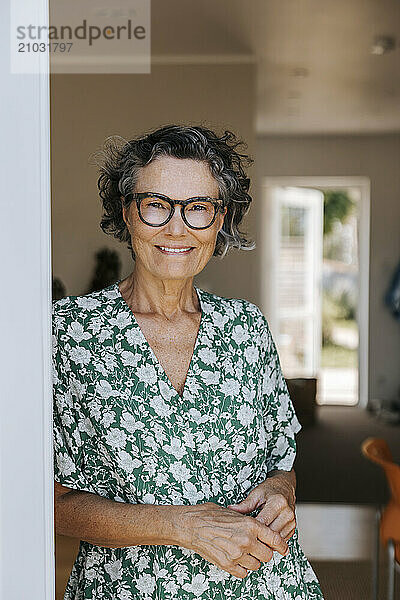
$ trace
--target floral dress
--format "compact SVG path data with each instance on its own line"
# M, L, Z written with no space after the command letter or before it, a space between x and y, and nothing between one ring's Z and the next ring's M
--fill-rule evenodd
M225 298L195 287L201 307L201 320L182 396L177 393L147 341L133 313L121 295L117 282L102 290L81 296L71 296L53 302L53 372L54 478L63 486L96 494L118 502L169 505L193 505L210 501L223 506L240 502L274 469L291 470L297 448L294 436L300 429L282 373L276 349L267 321L258 307L245 299ZM191 550L175 545L145 545L117 548L102 547L82 540L65 591L64 600L197 600L261 600L270 599L319 600L323 598L318 581L299 544L297 530L289 542L289 553L284 557L274 551L272 559L242 579L229 574Z

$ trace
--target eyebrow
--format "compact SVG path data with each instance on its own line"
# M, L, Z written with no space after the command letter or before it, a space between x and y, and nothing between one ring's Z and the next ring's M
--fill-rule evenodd
M199 198L206 199L217 200L217 201L221 200L221 202L223 198L206 195L196 195L194 196L190 196L187 198L180 200L182 201L192 199L201 199ZM181 201L174 198L172 198L166 195L159 192L152 191L150 190L151 191L140 192L136 192L132 194L146 194L164 197L164 198L168 198L170 200L174 200Z

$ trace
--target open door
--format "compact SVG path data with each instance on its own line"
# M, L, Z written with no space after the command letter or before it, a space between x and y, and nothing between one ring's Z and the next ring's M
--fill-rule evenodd
M268 314L272 332L276 340L283 370L286 377L312 377L317 375L321 358L321 290L323 227L323 193L318 190L301 187L273 187L268 190L271 215L272 238L273 242L271 246L273 271Z

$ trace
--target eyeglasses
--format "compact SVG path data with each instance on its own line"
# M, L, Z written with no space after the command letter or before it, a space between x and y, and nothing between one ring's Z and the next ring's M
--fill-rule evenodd
M175 200L159 193L147 192L133 193L125 195L135 199L140 219L146 224L153 227L159 227L164 225L169 222L173 215L175 205L181 205L181 216L184 222L189 228L196 229L206 229L212 225L218 212L224 212L223 202L221 198L216 199L208 197L199 196L190 198L186 200Z

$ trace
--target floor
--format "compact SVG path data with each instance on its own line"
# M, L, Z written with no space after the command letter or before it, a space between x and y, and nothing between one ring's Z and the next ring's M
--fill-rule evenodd
M374 507L366 505L354 505L326 503L316 504L299 504L296 509L299 532L299 540L317 575L326 600L369 600L372 596L372 567L375 554L376 514ZM380 561L380 599L386 598L387 572L387 564L385 552L381 550ZM400 576L396 582L396 599L400 599Z
M316 426L304 427L297 436L297 457L295 465L297 476L297 498L299 502L366 504L386 503L388 499L388 490L383 472L379 467L366 460L361 452L361 442L368 437L380 437L386 439L392 451L394 460L400 464L400 426L387 424L377 419L369 412L356 407L318 406L317 422Z
M318 576L324 596L324 600L372 600L371 581L371 565L369 561L356 562L330 562L310 561L313 567ZM387 600L386 577L386 564L382 562L380 572L379 600ZM397 576L394 600L400 600L400 575Z

